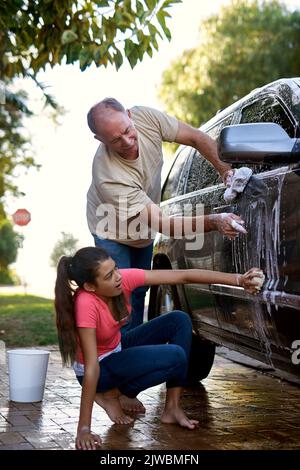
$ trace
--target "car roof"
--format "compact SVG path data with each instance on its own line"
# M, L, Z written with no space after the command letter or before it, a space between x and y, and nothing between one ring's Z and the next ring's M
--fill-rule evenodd
M285 84L289 85L296 84L300 87L300 77L295 77L291 78L285 78L274 81L263 86L255 89L231 105L220 111L213 117L208 121L199 127L201 130L205 130L209 128L219 121L226 117L230 114L234 112L238 108L246 101L247 101L252 97L266 89L270 89L274 88L274 90L281 84Z

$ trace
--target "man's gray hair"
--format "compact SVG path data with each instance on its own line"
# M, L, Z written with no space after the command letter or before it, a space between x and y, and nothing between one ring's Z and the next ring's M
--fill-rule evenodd
M110 97L108 97L93 106L89 111L87 115L87 119L88 125L93 134L97 134L97 132L95 120L95 115L97 111L102 111L105 109L111 109L120 112L124 112L126 111L123 105L118 101L114 98Z

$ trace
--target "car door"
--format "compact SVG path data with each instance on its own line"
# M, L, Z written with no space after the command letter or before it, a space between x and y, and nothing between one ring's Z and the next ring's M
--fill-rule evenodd
M289 358L291 342L295 339L295 329L299 324L299 312L295 308L285 307L282 294L291 284L291 280L287 276L286 262L290 262L291 253L296 254L298 267L299 261L299 242L296 242L296 229L289 244L290 254L287 254L286 232L288 228L286 221L286 213L291 213L296 225L299 226L299 204L296 198L300 190L299 170L293 165L257 165L253 167L254 174L245 190L232 207L217 206L216 211L231 210L241 215L245 221L248 235L240 236L232 242L223 238L219 234L215 234L215 248L214 269L236 272L244 272L254 265L263 269L266 275L264 293L255 298L238 289L229 287L220 287L219 292L213 287L220 325L235 334L235 340L244 350L257 349L266 357L271 365L284 361L287 368L291 366ZM291 137L295 137L298 125L283 102L274 93L258 97L240 109L239 123L264 122L275 122L282 126ZM282 300L275 301L276 296Z
M196 215L199 207L203 209L203 214L208 214L212 212L213 207L217 205L221 195L224 191L224 186L217 172L205 158L194 149L190 155L189 170L187 174L184 198L182 202L191 204L191 214ZM194 325L206 338L216 341L220 326L217 309L215 307L214 297L210 290L209 285L199 284L186 284L184 289L189 307L191 311ZM204 233L204 241L203 245L200 249L196 248L189 249L187 243L183 244L185 263L186 268L193 269L205 269L212 270L214 263L214 233ZM230 114L215 124L207 131L213 138L220 133L222 128L232 123L234 114Z

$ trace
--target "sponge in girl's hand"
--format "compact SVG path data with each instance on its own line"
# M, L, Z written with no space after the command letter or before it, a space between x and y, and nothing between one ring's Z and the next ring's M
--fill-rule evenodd
M255 287L257 291L260 291L264 283L265 279L265 275L261 272L256 272L257 276L253 277L252 280L255 284Z

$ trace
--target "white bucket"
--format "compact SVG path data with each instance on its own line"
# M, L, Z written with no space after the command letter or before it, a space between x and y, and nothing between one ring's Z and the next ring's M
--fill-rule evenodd
M15 349L8 351L8 364L9 378L10 400L18 402L37 402L43 399L48 363L50 352L45 350L33 349Z

